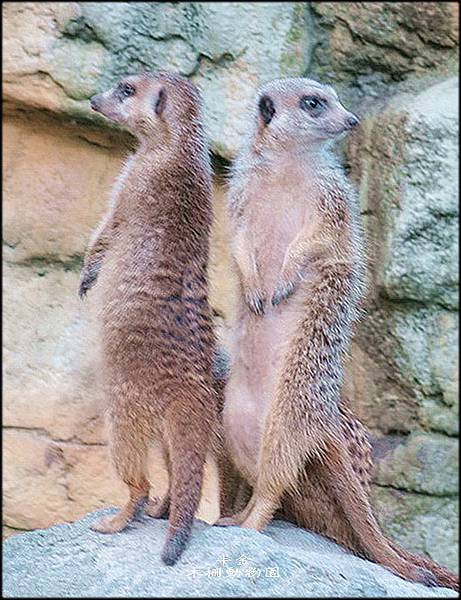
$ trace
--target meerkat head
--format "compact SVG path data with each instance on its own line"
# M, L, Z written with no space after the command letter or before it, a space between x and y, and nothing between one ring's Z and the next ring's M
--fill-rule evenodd
M340 101L336 92L331 86L322 84L314 80L305 78L288 78L275 80L261 87L258 93L258 105L257 114L258 132L265 141L288 146L294 143L304 146L319 144L339 138L356 127L360 121L358 116L347 110Z
M165 134L179 132L190 125L198 122L198 112L200 104L199 94L195 86L185 78L164 72L151 73L147 72L141 74L128 76L123 79L113 88L103 93L93 96L90 100L91 108L129 131L139 139L163 139Z

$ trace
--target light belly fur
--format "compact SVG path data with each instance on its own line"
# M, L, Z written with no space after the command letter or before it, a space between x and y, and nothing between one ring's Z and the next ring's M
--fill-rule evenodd
M264 288L267 294L264 316L254 316L240 298L235 321L231 328L230 352L231 356L231 370L225 393L225 404L223 416L227 445L236 465L250 483L255 481L258 470L258 458L263 435L266 415L276 392L279 372L283 371L284 357L292 339L299 327L306 292L300 286L287 301L276 307L271 306L270 299L278 280L287 248L302 227L305 209L300 205L289 207L278 222L270 206L270 214L265 215L259 206L258 224L263 228L253 234L258 241L255 254ZM264 229L264 220L268 226ZM272 229L277 223L277 230ZM302 287L309 283L304 281Z

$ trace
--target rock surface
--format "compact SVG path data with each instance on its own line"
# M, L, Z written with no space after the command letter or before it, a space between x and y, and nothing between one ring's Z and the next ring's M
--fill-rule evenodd
M311 68L321 79L327 79L336 84L351 85L354 94L372 95L387 92L389 83L401 80L412 74L421 74L435 68L448 72L456 65L459 34L459 6L455 3L417 2L385 2L361 3L311 2L313 28L317 31L317 40Z
M4 6L5 34L4 94L8 103L30 105L88 121L107 124L90 110L88 98L112 85L124 75L141 70L167 68L190 77L201 89L204 95L205 113L214 151L229 159L237 150L241 136L246 130L245 116L248 102L254 95L255 86L268 79L284 76L295 76L305 71L309 63L312 40L305 22L307 7L304 3L228 3L186 2L172 3L66 2L48 3L42 7L40 3L31 2Z
M458 597L454 591L441 588L429 588L403 580L376 564L360 559L322 537L281 521L274 521L264 533L238 528L216 528L200 522L195 524L191 543L175 567L167 567L159 560L168 522L142 517L121 534L106 536L90 531L89 524L101 514L111 512L107 510L91 514L76 523L56 526L47 530L30 532L10 538L3 546L3 594L7 597L282 597Z

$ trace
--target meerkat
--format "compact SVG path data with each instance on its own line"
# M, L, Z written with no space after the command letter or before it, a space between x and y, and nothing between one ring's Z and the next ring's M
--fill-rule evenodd
M83 298L97 280L100 287L103 365L107 396L111 454L117 473L129 488L129 501L114 517L102 519L93 525L94 530L104 533L118 532L125 528L142 506L151 517L161 517L169 513L169 527L162 557L167 566L174 564L182 553L190 534L194 516L200 499L205 459L216 443L218 427L218 402L212 375L214 340L211 311L207 299L207 268L212 210L212 186L209 153L201 118L201 102L197 88L185 78L171 74L160 72L126 77L115 88L91 98L91 108L131 132L138 140L138 149L127 161L114 187L109 209L92 237L85 257L78 294ZM150 487L146 469L147 448L153 443L161 445L170 475L170 489L163 499L149 500Z
M432 585L437 583L456 587L456 577L441 566L404 551L384 537L371 510L368 494L371 463L366 431L351 412L343 395L343 362L354 324L361 314L360 303L366 289L366 265L357 197L329 146L359 124L359 118L343 106L333 88L310 79L277 79L258 90L256 116L247 142L234 163L229 188L229 214L231 225L231 249L240 284L240 295L229 342L230 372L224 391L223 425L227 449L236 469L253 491L244 509L218 521L218 525L237 525L262 530L278 509L301 525L322 533L406 579Z

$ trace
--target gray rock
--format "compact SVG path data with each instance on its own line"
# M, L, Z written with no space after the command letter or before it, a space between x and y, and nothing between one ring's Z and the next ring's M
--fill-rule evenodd
M166 521L143 517L121 534L105 536L89 530L90 523L102 514L111 513L112 508L90 514L76 523L55 526L47 530L39 530L15 536L3 543L3 588L5 597L276 597L457 597L455 591L439 588L429 588L402 580L379 565L360 559L322 537L281 521L274 521L264 533L238 528L218 528L197 521L190 544L177 566L172 568L161 564L160 553L167 527Z
M411 551L428 556L435 561L456 572L459 570L459 501L457 496L447 497L440 497L373 485L372 490L372 503L379 522L384 531L395 541Z
M382 413L372 422L383 432L395 431L408 432L419 427L454 435L458 434L458 355L455 349L458 344L458 222L458 78L452 77L434 82L420 82L418 91L396 94L383 109L377 109L365 119L357 140L351 136L349 156L360 190L361 203L367 228L369 261L372 278L370 308L358 334L359 343L375 367L376 397L373 401L376 407L367 413Z
M377 93L388 94L390 82L407 78L412 73L421 74L434 68L457 72L456 58L458 37L458 16L454 3L429 2L425 3L397 2L350 3L324 2L310 3L314 29L318 37L312 68L321 76L335 83L342 82L355 86L354 95L359 90L368 95Z
M396 114L406 115L404 162L394 172L394 198L389 207L389 226L382 285L387 296L394 299L412 299L418 301L439 303L449 308L458 308L458 234L458 78L453 77L435 85L419 94L404 96L393 101Z
M459 488L458 452L459 448L458 439L444 435L424 432L413 432L410 436L400 439L394 448L376 462L374 481L380 485L387 486L393 486L397 488L437 496L456 496Z
M395 365L408 385L414 390L420 407L418 416L421 423L429 428L445 432L451 435L458 433L458 356L455 350L458 345L458 313L435 308L409 308L397 305L388 315Z

